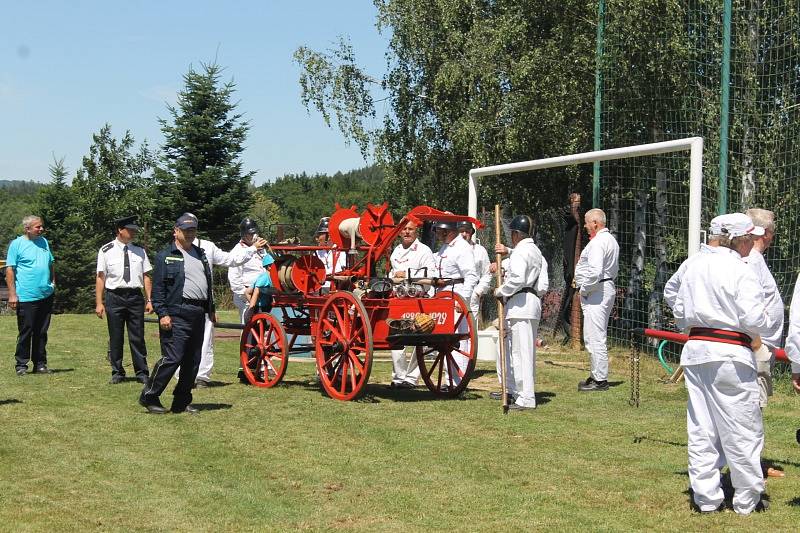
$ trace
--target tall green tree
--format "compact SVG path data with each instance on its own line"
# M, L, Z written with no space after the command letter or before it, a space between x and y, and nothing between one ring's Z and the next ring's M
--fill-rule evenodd
M244 172L240 158L250 124L236 111L237 105L232 100L236 85L231 81L223 83L221 79L223 68L215 64L203 65L200 72L191 69L184 76L184 89L178 94L177 106L168 106L170 120L159 119L165 140L162 150L163 168L156 173L160 184L159 217L164 229L183 212L191 212L198 216L202 231L222 244L238 241L238 223L248 212L254 202L248 188L255 172Z
M335 117L343 134L363 146L366 139L387 171L386 194L392 194L405 209L421 203L462 212L466 210L467 173L472 167L562 154L590 149L593 114L595 3L582 0L374 0L378 11L378 27L391 35L387 52L388 71L379 82L390 110L379 127L370 130L367 126L375 110L369 106L378 99L368 97L373 78L359 67L345 40L328 52L317 52L301 46L294 56L303 68L301 83L303 103ZM589 169L572 169L537 174L537 180L514 177L486 181L482 196L488 204L500 199L516 208L534 210L543 205L564 205L568 190L579 182L587 189Z
M61 159L50 166L51 182L41 190L38 199L38 210L44 218L48 236L56 261L57 287L55 305L57 311L87 312L94 308L94 286L96 255L100 246L113 238L113 220L124 215L137 215L139 224L146 229L139 236L140 243L146 245L149 239L155 202L152 172L153 156L145 142L137 148L134 138L127 131L120 140L113 136L110 125L106 124L92 138L92 144L70 186L66 180L68 173Z

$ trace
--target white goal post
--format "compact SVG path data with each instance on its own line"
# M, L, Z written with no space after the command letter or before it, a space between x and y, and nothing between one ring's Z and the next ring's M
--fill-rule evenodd
M471 169L469 173L468 192L468 215L477 219L478 193L478 179L488 176L559 167L617 159L622 159L690 150L689 208L688 223L688 244L687 257L700 249L701 215L703 137L689 137L689 138L603 150L575 154Z

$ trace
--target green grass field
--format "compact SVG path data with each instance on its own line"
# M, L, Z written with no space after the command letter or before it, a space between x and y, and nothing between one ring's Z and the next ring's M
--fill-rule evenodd
M110 369L105 357L106 322L87 315L54 316L49 345L50 376L14 374L13 355L17 327L13 316L0 316L0 346L5 362L0 373L0 531L134 530L139 531L337 530L358 531L559 531L702 530L796 531L800 513L800 448L794 439L800 398L790 395L788 378L777 382L776 394L765 415L767 442L764 456L787 472L787 478L768 481L770 511L743 518L730 511L708 517L690 512L686 468L685 392L682 385L662 384L663 370L649 358L642 365L641 408L630 407L627 353L615 353L611 381L619 384L606 393L578 394L576 385L587 373L585 353L539 352L537 368L538 410L504 416L499 403L487 397L497 384L493 364L480 363L479 376L460 400L437 401L425 390L395 392L388 388L390 362L376 362L366 396L356 403L332 401L309 382L315 373L310 363L290 363L284 384L268 391L238 384L236 377L238 341L218 338L215 378L223 384L195 393L200 415L149 416L136 402L141 385L133 381L109 386ZM147 339L152 366L158 354L157 327L148 324ZM171 387L162 399L169 405Z

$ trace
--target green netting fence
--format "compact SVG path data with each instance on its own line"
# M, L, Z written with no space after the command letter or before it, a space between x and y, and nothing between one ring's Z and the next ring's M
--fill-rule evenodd
M595 147L610 148L696 136L705 138L702 226L717 214L761 207L776 212L777 234L766 258L788 306L800 265L800 182L796 178L800 169L800 153L795 146L800 128L800 5L797 1L709 0L635 2L601 0L598 11L598 126ZM666 155L605 162L598 167L595 203L608 213L610 229L620 242L621 254L617 304L612 317L612 338L626 340L630 327L671 327L671 314L663 302L662 286L686 256L686 231L688 220L688 158L684 152Z

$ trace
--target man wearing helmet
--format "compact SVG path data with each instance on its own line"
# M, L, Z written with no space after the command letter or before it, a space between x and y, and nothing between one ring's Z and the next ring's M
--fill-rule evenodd
M495 297L505 300L505 316L510 334L504 341L507 347L505 351L508 371L506 375L506 389L514 401L509 408L513 410L535 409L535 357L536 351L535 340L541 313L541 303L537 293L537 286L542 268L542 254L531 237L533 230L533 222L528 215L519 215L512 220L510 225L513 250L509 249L501 243L496 243L495 252L502 254L511 252L506 269L506 275L503 284L495 290Z
M481 297L489 292L491 283L492 276L489 269L490 262L488 253L483 246L473 239L475 232L474 226L469 221L463 221L458 224L458 230L462 238L471 246L476 270L479 280L468 303L469 305L477 326L480 316L480 307Z
M317 257L325 264L326 276L340 271L344 269L346 265L346 253L338 250L325 249L323 250L316 250ZM322 217L313 238L317 241L317 245L327 247L331 246L329 235L329 225L330 217ZM326 281L322 286L323 291L327 291L330 287L330 282Z
M233 293L233 302L240 313L240 321L244 324L244 317L249 305L245 290L250 287L263 270L262 264L264 253L263 249L249 255L248 259L240 264L229 268L228 273L229 284ZM243 250L251 247L258 242L259 227L255 220L247 217L240 222L240 240L229 253L238 257Z
M440 221L434 225L437 239L441 244L434 257L436 265L435 274L437 278L454 279L463 278L463 282L452 285L452 290L463 298L468 306L474 290L479 280L471 247L458 232L455 222ZM459 353L454 353L453 356L462 374L468 363L467 357ZM455 333L466 333L468 329L467 320L462 320ZM437 287L437 292L451 289L451 285L444 283ZM467 340L461 341L460 351L467 352L469 348ZM458 385L460 381L460 376L452 376L453 385Z
M585 381L581 381L578 387L580 391L604 391L608 389L608 351L606 342L608 322L615 298L615 286L614 281L618 273L619 245L606 227L606 215L601 209L590 209L585 215L585 227L591 240L583 250L575 269L574 284L579 291L584 319L584 341L586 348L590 353L591 365L591 374Z

